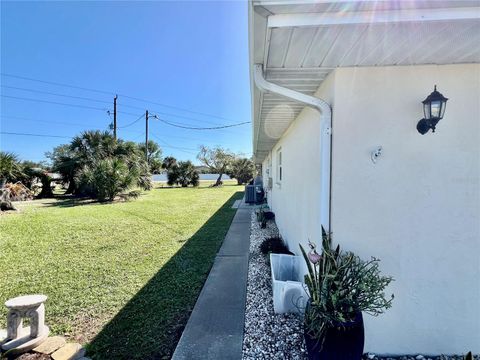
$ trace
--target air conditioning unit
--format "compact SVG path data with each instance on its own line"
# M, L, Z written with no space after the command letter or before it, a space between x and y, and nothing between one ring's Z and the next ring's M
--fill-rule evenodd
M245 188L245 203L250 204L256 203L255 202L255 186L253 185L246 185Z

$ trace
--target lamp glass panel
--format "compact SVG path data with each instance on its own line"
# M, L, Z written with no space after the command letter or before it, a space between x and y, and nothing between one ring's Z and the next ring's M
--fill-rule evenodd
M442 102L438 100L434 101L432 101L430 106L431 110L431 117L434 118L439 118L441 114L441 108Z
M431 116L430 111L430 105L431 104L427 103L425 104L424 105L424 115L425 119L430 119Z
M444 102L442 102L440 117L441 118L443 118L446 106L446 101Z

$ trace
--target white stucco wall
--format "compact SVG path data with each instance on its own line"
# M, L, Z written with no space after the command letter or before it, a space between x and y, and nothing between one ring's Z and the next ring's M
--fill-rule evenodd
M467 65L358 68L336 69L316 94L333 104L333 146L332 229L334 242L340 243L345 250L352 250L365 259L375 256L381 259L381 270L396 278L388 290L395 294L394 306L378 319L365 315L366 337L366 351L387 354L460 354L471 350L480 354L480 65ZM280 188L274 184L268 200L276 214L279 229L293 251L298 252L298 242L320 238L319 219L319 124L317 111L306 109L295 121L273 150L273 175L275 180L275 155L277 147L282 147L284 180ZM420 135L416 130L416 124L423 115L420 102L432 91L434 83L449 100L444 119L439 123L435 134ZM383 154L375 165L371 162L370 153L377 146L383 146Z
M351 68L338 70L336 76L336 105L334 122L332 226L335 241L365 258L373 255L382 259L382 270L396 278L390 289L396 296L393 308L379 318L366 317L366 350L384 353L463 353L469 350L480 352L480 65L452 65L447 66L390 67L378 68ZM438 90L449 98L444 119L440 121L435 134L429 133L423 136L416 131L416 124L423 115L420 102L432 91L434 83L438 85ZM375 165L370 159L370 151L378 145L383 146L383 154Z

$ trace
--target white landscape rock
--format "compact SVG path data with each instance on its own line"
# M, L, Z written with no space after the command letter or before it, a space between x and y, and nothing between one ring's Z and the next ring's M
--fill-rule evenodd
M293 314L274 314L271 281L270 268L266 261L266 257L259 251L259 246L265 238L279 234L274 222L269 222L266 229L261 229L254 214L252 214L250 244L250 253L247 288L247 299L245 319L245 327L243 347L243 359L247 360L260 359L290 359L301 360L306 359L306 352L303 337L303 325L300 316Z
M273 222L269 222L266 229L261 229L253 212L251 222L250 249L247 289L247 294L243 348L243 360L274 359L305 360L307 356L303 336L303 324L300 316L293 314L274 314L271 284L271 277L270 268L266 261L266 257L260 252L259 247L264 239L278 234L278 230ZM384 356L369 353L364 355L362 359L375 360L464 360L463 355L449 356L442 355L438 356L413 355ZM480 356L475 355L474 360L480 360Z

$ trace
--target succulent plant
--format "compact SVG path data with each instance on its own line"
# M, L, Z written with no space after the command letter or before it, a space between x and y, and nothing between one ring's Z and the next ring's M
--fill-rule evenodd
M315 244L308 242L311 250L308 254L300 244L300 248L308 268L308 272L305 276L305 282L310 294L310 303L306 310L305 317L305 324L307 332L314 338L321 339L328 328L339 324L353 321L357 313L363 311L374 316L381 314L391 306L394 296L387 298L384 292L385 289L393 279L388 276L381 276L379 268L379 259L373 258L369 261L363 261L357 256L350 252L342 252L339 245L333 249L331 237L322 227L322 254L317 253Z

